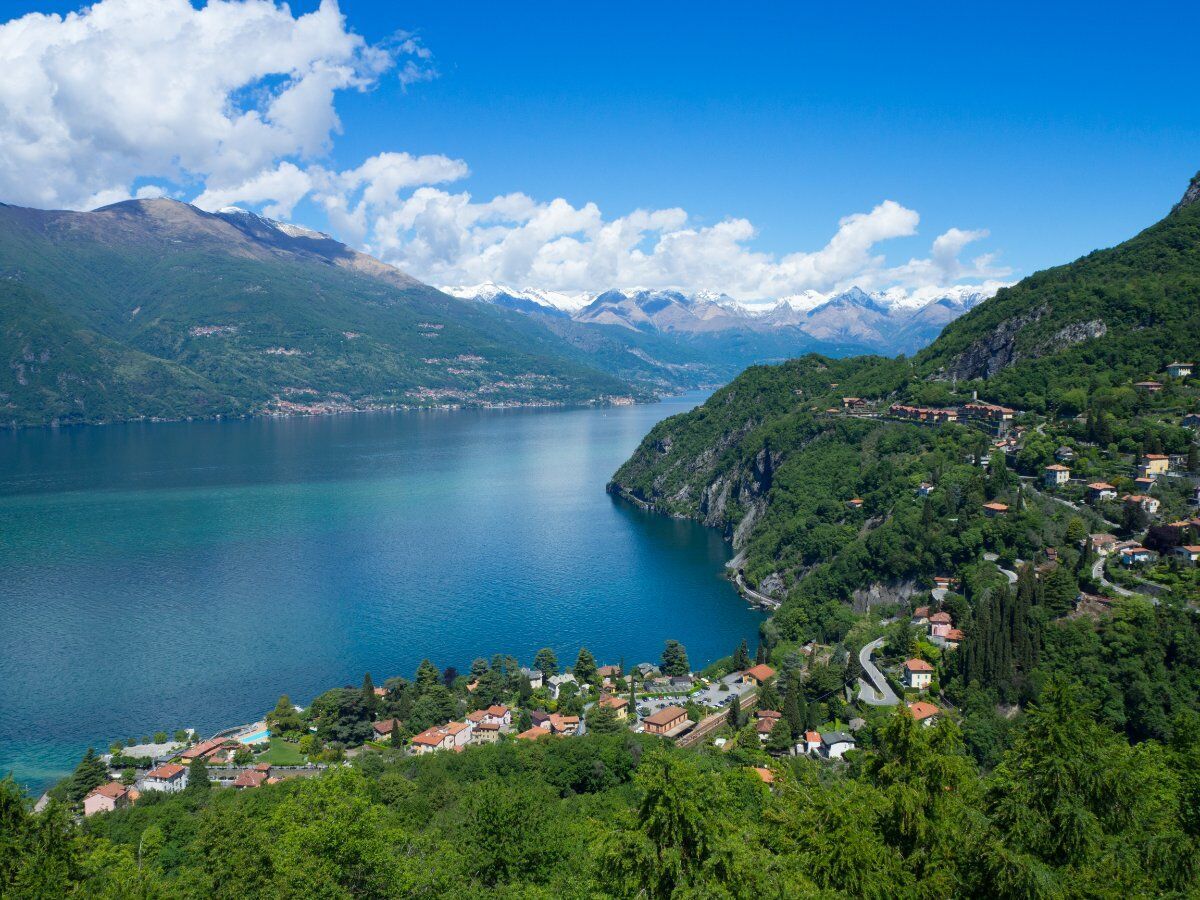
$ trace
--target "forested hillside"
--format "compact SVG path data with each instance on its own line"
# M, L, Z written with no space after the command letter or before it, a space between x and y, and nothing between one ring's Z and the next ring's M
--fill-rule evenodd
M681 751L652 738L622 735L516 742L418 758L378 751L314 779L295 779L246 791L216 789L195 778L181 794L148 796L133 807L74 823L62 805L31 816L11 782L0 782L0 894L15 897L287 897L372 898L446 896L581 898L944 897L1014 898L1111 896L1191 896L1196 888L1200 755L1196 716L1177 720L1176 739L1166 746L1134 748L1090 718L1095 706L1073 687L1054 683L1023 719L991 774L982 777L950 721L929 729L900 714L879 727L862 757L839 771L797 756L775 762L769 786L759 774L768 759L755 738L731 751Z
M131 201L88 213L48 212L0 205L0 354L0 422L26 424L280 412L313 412L395 406L581 402L611 396L650 397L656 389L693 385L712 373L686 355L659 361L649 354L611 353L620 366L566 340L529 317L448 296L327 237L236 212L213 215L173 200Z

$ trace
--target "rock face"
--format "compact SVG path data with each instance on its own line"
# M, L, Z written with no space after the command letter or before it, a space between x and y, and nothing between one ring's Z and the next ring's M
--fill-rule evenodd
M1180 201L1173 207L1172 212L1176 212L1194 203L1200 201L1200 173L1197 173L1192 179L1188 187Z
M1037 321L1048 312L1048 308L1044 306L1007 320L985 337L977 341L956 357L936 376L940 380L986 378L1016 362L1019 357L1017 350L1017 338L1024 328Z

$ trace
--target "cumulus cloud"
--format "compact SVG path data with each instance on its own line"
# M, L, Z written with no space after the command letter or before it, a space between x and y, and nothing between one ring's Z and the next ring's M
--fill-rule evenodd
M721 290L746 300L836 290L853 285L915 296L969 279L986 283L1008 273L987 253L964 263L962 252L988 232L953 228L935 238L927 255L889 266L883 244L917 234L919 214L890 199L841 219L825 246L776 256L755 249L756 228L744 217L697 223L684 209L638 209L612 218L595 204L536 199L520 191L481 200L450 186L470 176L467 162L437 154L377 153L351 169L331 167L327 154L342 127L335 107L339 92L368 89L391 76L406 88L435 77L431 52L407 33L373 45L349 29L335 0L299 17L273 0L210 0L199 9L187 0L102 0L68 16L29 14L0 26L0 199L40 207L88 208L132 197L176 196L208 209L243 203L278 218L290 218L300 204L321 211L331 232L434 284L494 281L565 291L634 286Z
M340 127L334 100L338 91L367 89L403 57L421 67L427 58L412 39L385 47L372 46L348 29L335 0L324 0L316 11L298 17L270 0L212 0L199 9L186 0L106 0L67 16L31 14L0 25L0 194L10 201L46 207L84 208L132 195L134 181L159 179L174 184L203 184L206 190L227 191L241 183L260 188L272 169L281 190L296 190L295 173L280 166L280 161L312 159L326 152Z

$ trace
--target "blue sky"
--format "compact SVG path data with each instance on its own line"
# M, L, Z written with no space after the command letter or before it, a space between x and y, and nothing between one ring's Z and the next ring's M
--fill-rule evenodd
M401 152L462 160L471 173L438 189L480 201L518 191L542 205L560 197L575 211L593 202L605 222L642 210L686 209L686 222L647 232L633 247L649 253L665 229L702 229L732 218L753 223L754 235L738 244L773 259L820 250L837 231L839 219L889 200L920 215L919 226L899 225L862 257L885 254L887 274L874 261L867 267L882 288L896 266L928 256L931 242L949 229L987 229L962 255L995 254L987 266L938 271L950 281L1005 280L1113 244L1162 217L1200 165L1200 124L1195 101L1198 76L1177 35L1186 24L1177 5L1105 6L1101 4L855 4L851 10L795 3L764 10L698 3L624 4L374 2L341 0L346 29L383 48L399 31L414 35L429 57L402 55L364 89L338 90L334 104L342 125L326 152L277 156L334 170L350 170L378 153ZM444 266L434 258L446 248L413 247L411 234L381 231L384 210L358 233L349 235L310 194L288 209L291 218L324 228L427 276L487 275L478 240ZM756 277L743 283L741 293L830 288L856 276L847 270ZM561 264L524 270L508 261L508 273L559 280L558 288L603 287ZM190 199L213 178L203 172L173 179L149 170L136 184L165 184L168 193ZM9 0L5 15L78 10L78 4ZM410 57L437 77L404 85L396 75ZM613 271L671 279L690 264L684 256L664 273L634 266ZM297 18L318 8L315 0L290 5ZM735 278L714 267L707 279ZM911 289L921 279L895 275Z

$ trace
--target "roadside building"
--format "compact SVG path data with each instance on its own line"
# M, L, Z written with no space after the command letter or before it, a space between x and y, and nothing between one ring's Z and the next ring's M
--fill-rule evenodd
M227 738L212 738L189 747L180 753L180 758L186 762L199 758L210 760L224 749L237 749L236 743Z
M1152 561L1155 555L1153 551L1139 545L1121 549L1119 557L1122 564L1126 566L1132 566L1138 564L1143 564Z
M1090 540L1092 548L1098 555L1103 556L1109 555L1117 542L1117 538L1114 535L1106 533L1098 533L1090 535Z
M1057 487L1068 483L1070 479L1070 469L1063 465L1056 463L1044 467L1043 472L1043 482L1046 487Z
M922 659L915 658L907 660L904 664L904 682L906 687L918 690L924 690L928 688L933 678L934 668L930 663Z
M1170 457L1165 454L1152 453L1141 456L1138 465L1139 476L1154 478L1168 473L1170 465Z
M647 717L642 722L647 733L661 736L670 737L680 733L690 725L686 710L677 706L669 706Z
M743 672L743 681L750 682L760 686L776 675L775 670L766 664L758 664Z
M1106 482L1098 481L1087 484L1090 502L1097 502L1116 498L1117 494L1117 490L1115 486Z
M183 790L188 784L188 770L184 766L173 763L166 763L151 770L141 779L139 786L142 791L158 791L168 793L173 793Z
M605 695L599 699L599 706L612 710L618 720L626 720L628 715L628 699L620 696L611 696Z
M269 778L269 771L264 771L257 768L253 769L243 770L238 775L231 786L236 789L256 788L261 786L267 782Z
M444 725L431 727L412 738L412 746L414 751L418 756L443 750L451 750L458 751L469 744L473 733L473 724L466 722L450 722Z
M85 797L83 801L83 809L85 817L104 812L109 812L128 806L132 801L130 794L132 789L116 781L110 781L91 790Z
M927 625L929 621L930 609L928 606L920 606L915 609L910 620L910 624L917 626Z

